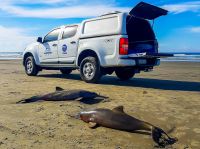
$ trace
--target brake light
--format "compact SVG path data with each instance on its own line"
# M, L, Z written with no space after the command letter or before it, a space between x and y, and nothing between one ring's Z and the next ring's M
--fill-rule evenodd
M128 53L128 38L120 38L119 47L119 54L122 55L127 55Z

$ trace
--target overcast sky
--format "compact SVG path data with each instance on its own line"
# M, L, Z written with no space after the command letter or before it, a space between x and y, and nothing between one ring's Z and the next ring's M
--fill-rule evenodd
M139 1L137 0L83 0L14 0L4 0L0 6L0 52L23 51L27 44L35 41L38 36L43 36L53 28L59 26L66 24L77 23L81 22L83 19L98 16L104 13L117 10L129 12ZM160 52L200 52L200 1L168 0L146 0L146 2L162 7L170 11L170 12L167 16L161 17L155 20L154 27L160 46Z

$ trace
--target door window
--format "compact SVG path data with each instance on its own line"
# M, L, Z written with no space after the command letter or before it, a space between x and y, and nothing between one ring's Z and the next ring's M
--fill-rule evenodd
M64 30L63 34L62 39L64 39L72 37L76 34L77 30L77 27L79 26L69 26L71 27L66 27Z
M60 29L56 29L54 30L48 34L44 37L44 41L42 42L46 43L44 42L49 42L58 40L59 32L60 34Z

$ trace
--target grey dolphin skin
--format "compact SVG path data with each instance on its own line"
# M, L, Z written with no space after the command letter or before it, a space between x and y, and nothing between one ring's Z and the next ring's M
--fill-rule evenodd
M152 135L152 139L161 147L165 147L165 146L174 144L177 140L178 139L171 138L161 129L147 122L142 121L131 116L125 113L123 109L123 106L120 106L113 109L114 110L106 109L96 109L80 112L78 116L80 119L87 123L89 123L89 127L94 128L99 125L100 126L106 127L119 130L128 131L128 132L145 131L150 132Z
M56 87L56 91L48 94L36 96L34 96L30 98L21 100L15 103L18 103L16 104L23 103L28 103L40 101L59 101L76 100L93 99L97 97L106 98L107 98L107 97L99 95L97 93L84 90L65 90L59 87Z

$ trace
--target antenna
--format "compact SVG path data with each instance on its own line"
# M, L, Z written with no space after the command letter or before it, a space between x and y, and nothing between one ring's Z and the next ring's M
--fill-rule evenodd
M152 29L154 26L154 18L152 21Z

